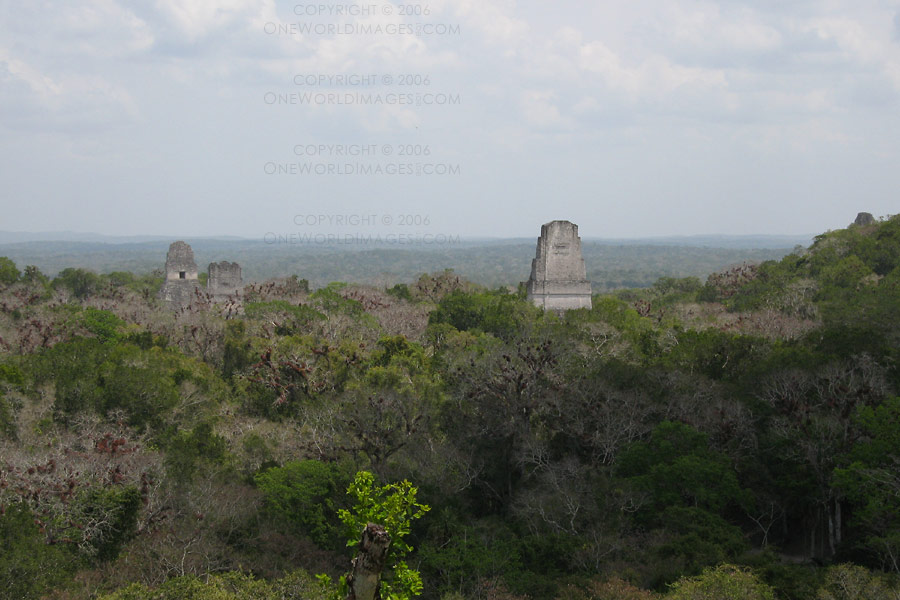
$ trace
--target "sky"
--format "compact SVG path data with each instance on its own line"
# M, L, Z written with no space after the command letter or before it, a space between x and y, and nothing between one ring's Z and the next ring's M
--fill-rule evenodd
M619 238L703 234L806 234L844 227L862 210L881 217L900 210L900 0L652 0L442 0L297 3L271 0L0 0L0 231L87 231L108 235L237 236L287 241L311 233L454 236L537 237L541 224L559 218L578 223L582 237Z

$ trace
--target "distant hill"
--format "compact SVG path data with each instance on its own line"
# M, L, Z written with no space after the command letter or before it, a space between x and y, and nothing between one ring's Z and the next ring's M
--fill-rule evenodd
M715 248L767 249L792 248L799 245L806 247L813 241L815 235L743 235L737 236L713 235L671 236L630 239L605 239L583 238L583 241L590 241L595 243L615 245L648 245L681 246Z
M762 249L791 248L797 245L806 246L813 242L814 234L784 235L711 235L663 236L640 238L598 238L582 236L584 242L612 245L657 245L726 248L758 248ZM0 231L0 245L34 242L74 242L116 244L137 244L149 242L169 242L179 239L254 243L261 240L237 236L183 236L161 235L117 236L103 234L65 231L57 232L18 232ZM486 238L472 237L463 239L463 243L469 245L489 245L533 242L533 238Z
M122 244L139 243L157 241L173 240L173 236L153 235L125 236L116 236L92 233L64 231L58 232L18 232L0 231L0 245L33 242L76 242ZM236 236L216 236L205 239L239 240L244 239Z
M235 238L188 238L183 239L193 247L199 269L204 272L209 263L224 260L237 261L243 266L245 281L258 281L295 274L318 287L333 281L385 284L413 281L421 273L452 269L472 281L492 287L514 285L527 279L537 239L459 239L451 243L412 245L381 243L267 243L263 240ZM646 287L662 276L704 276L734 264L781 258L797 245L809 245L812 236L692 236L627 240L583 240L583 250L589 278L597 291L622 287ZM67 267L81 267L103 273L118 271L148 273L163 267L168 246L175 239L156 236L118 237L67 232L33 234L0 232L0 256L9 256L20 268L34 264L50 277Z

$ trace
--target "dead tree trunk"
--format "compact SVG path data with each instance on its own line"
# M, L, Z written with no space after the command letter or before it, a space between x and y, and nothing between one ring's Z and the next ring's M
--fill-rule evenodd
M383 526L370 523L364 528L358 548L358 555L352 560L350 573L347 579L349 589L346 600L380 600L379 587L386 556L391 542L390 538Z

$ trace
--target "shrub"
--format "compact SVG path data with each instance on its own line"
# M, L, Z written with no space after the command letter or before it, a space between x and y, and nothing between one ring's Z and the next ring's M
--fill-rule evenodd
M73 268L67 268L59 273L52 283L54 288L63 287L69 289L76 298L82 299L92 294L99 288L101 281L100 277L94 273L83 269Z
M882 576L874 573L863 567L850 564L841 564L829 568L826 575L825 584L820 588L816 597L817 600L897 600L900 596L900 589L888 585Z
M0 284L6 284L6 285L14 283L20 278L20 274L16 265L12 260L7 257L0 257Z
M96 524L88 543L88 551L98 560L102 561L114 559L118 554L121 548L135 532L138 514L141 504L140 492L134 487L91 488L79 501L78 514L82 522Z
M335 513L343 496L343 491L349 483L349 477L337 465L313 460L287 462L284 466L269 469L256 475L255 483L263 495L266 512L274 519L290 524L322 548L334 548L340 538L340 524Z
M110 311L97 309L92 307L87 307L81 317L82 325L99 339L105 342L116 341L120 338L119 329L125 325L125 322Z
M661 596L650 591L639 588L617 577L613 577L605 582L591 581L585 586L569 585L561 591L558 600L658 600Z
M5 513L0 514L0 570L0 599L18 600L25 598L39 598L45 592L66 580L75 569L77 564L75 555L68 547L61 545L47 545L33 515L24 505L14 504L5 508Z
M664 597L668 600L775 600L774 592L771 587L760 581L750 570L732 565L725 564L717 567L704 570L703 574L690 578L683 578L672 584L669 593Z

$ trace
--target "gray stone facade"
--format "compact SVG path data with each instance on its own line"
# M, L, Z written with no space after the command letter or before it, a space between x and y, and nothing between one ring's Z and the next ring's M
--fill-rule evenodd
M209 278L207 282L207 292L212 296L213 300L236 299L241 295L243 285L241 268L239 264L235 262L222 261L218 263L211 263L208 268Z
M165 281L158 294L158 298L174 309L183 308L197 301L203 303L211 301L218 302L225 302L228 306L240 308L243 285L241 267L238 263L225 261L209 264L207 286L205 291L200 287L197 267L191 246L181 240L171 244L167 256L165 268Z
M543 225L537 243L536 256L532 263L531 275L526 285L527 297L537 306L552 310L565 310L592 307L591 292L591 285L586 276L586 272L577 225L570 222L557 220Z
M158 298L173 307L184 307L191 303L198 295L200 288L198 278L198 272L192 248L183 241L175 241L169 248L165 265L166 279L158 294Z
M853 224L860 226L866 226L875 223L875 219L873 215L867 212L859 212Z

